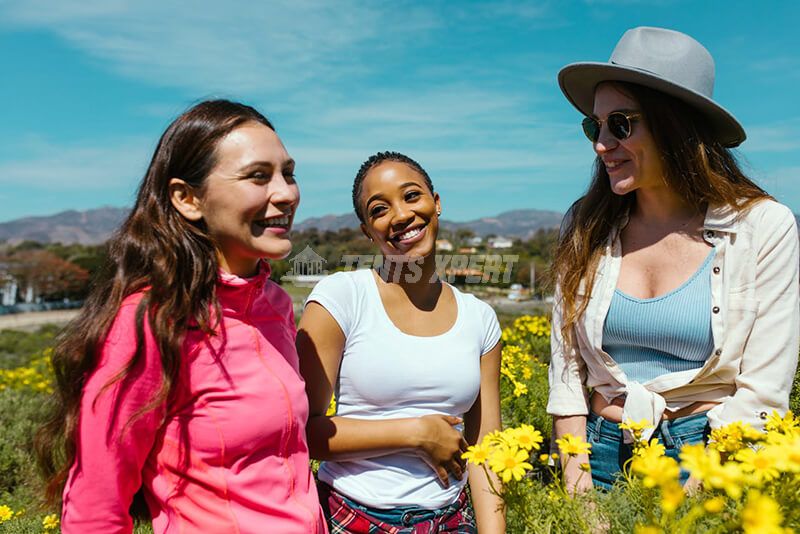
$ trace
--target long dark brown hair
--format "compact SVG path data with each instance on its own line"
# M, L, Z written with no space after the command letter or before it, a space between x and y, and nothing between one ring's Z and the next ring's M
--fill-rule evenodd
M682 101L655 90L635 84L615 82L614 86L637 102L641 113L659 151L667 185L699 212L707 205L725 205L741 211L769 195L744 174L731 150L725 147L715 138L702 114ZM586 309L593 286L595 271L604 248L611 234L635 203L635 192L617 196L611 189L609 177L601 159L597 156L590 185L584 196L575 203L568 213L555 254L553 276L561 291L561 300L555 304L562 307L563 320L561 334L568 347L573 343L572 329ZM576 298L583 280L584 286L583 299Z
M144 292L136 313L136 351L125 367L106 387L121 381L123 386L137 378L132 371L143 356L144 327L147 320L159 347L162 370L162 384L157 397L132 415L132 420L152 410L170 397L180 369L180 351L187 329L197 328L213 336L212 317L219 317L215 287L218 275L216 249L202 222L190 223L179 214L170 201L169 183L172 178L180 178L202 194L205 180L217 163L216 148L222 138L239 126L249 122L260 123L274 130L268 119L250 106L225 100L201 101L172 122L162 136L139 188L134 208L109 243L107 264L95 281L80 315L70 323L58 340L52 360L55 377L55 391L49 416L35 439L36 453L47 481L46 497L51 503L59 497L76 454L76 435L80 404L85 380L98 365L102 344L123 300L134 292Z

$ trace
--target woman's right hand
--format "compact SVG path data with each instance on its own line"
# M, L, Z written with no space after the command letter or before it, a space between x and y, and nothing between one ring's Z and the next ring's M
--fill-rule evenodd
M454 426L463 423L461 418L453 416L436 414L419 417L417 421L417 448L421 450L427 463L434 469L440 482L444 488L449 487L449 474L453 475L456 479L461 480L466 470L466 463L461 457L462 453L466 452L468 445L461 432Z
M588 465L588 455L580 455L571 459L563 465L563 471L565 487L570 495L574 495L581 494L593 488L592 476L589 470L582 469L580 465Z

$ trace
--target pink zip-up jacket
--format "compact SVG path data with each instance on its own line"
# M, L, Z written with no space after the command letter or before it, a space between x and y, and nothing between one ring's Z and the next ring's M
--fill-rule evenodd
M247 280L221 272L217 290L222 309L222 324L216 336L209 337L198 331L190 331L184 344L181 373L174 400L130 422L130 417L152 400L161 386L160 352L146 320L143 361L130 372L137 378L124 387L120 381L103 391L104 386L130 361L136 346L135 311L144 294L134 294L124 300L103 345L100 365L87 379L81 401L76 461L72 467L63 494L62 531L67 534L131 533L133 523L128 511L135 493L142 486L156 533L245 533L322 534L327 532L311 470L305 434L308 406L295 348L296 333L290 296L268 278L269 267L264 263L258 276Z

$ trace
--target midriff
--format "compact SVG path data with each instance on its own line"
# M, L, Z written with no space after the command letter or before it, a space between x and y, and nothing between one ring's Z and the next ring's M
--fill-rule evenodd
M601 395L595 392L591 396L590 401L591 411L607 420L617 423L622 423L623 409L625 398L624 396L616 397L610 403ZM664 410L663 419L670 420L700 413L710 410L720 403L710 401L698 401L676 411Z

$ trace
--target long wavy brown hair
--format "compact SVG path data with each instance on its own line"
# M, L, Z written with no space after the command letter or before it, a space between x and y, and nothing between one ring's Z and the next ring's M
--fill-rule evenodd
M733 152L716 140L702 114L682 101L655 90L635 84L613 82L615 87L638 103L639 108L659 150L667 184L684 198L689 205L700 211L709 205L725 205L741 211L769 195L744 174ZM595 161L592 179L587 192L571 207L565 220L555 254L552 274L561 292L561 298L555 305L561 306L563 320L560 332L568 349L574 342L572 334L573 328L586 309L594 281L596 268L608 239L635 202L635 192L620 196L612 191L609 177L599 156ZM584 286L582 299L577 297L582 281Z
M169 181L178 177L202 194L205 180L217 163L216 148L222 138L239 126L249 122L261 123L274 130L268 119L250 106L225 100L200 102L176 118L162 135L139 189L134 207L124 223L109 242L107 263L95 281L80 315L68 325L56 344L52 361L55 377L55 389L48 418L34 440L36 453L47 481L46 498L51 503L59 498L76 453L76 435L80 404L85 380L98 365L102 344L123 300L137 291L145 293L136 311L136 351L126 366L106 387L120 381L123 386L137 378L132 371L143 356L144 327L147 320L159 347L162 370L162 384L157 397L133 415L127 424L169 399L180 370L181 348L187 330L197 328L213 336L215 329L212 317L219 317L219 304L216 297L218 266L215 245L202 223L190 223L179 214L170 201Z

